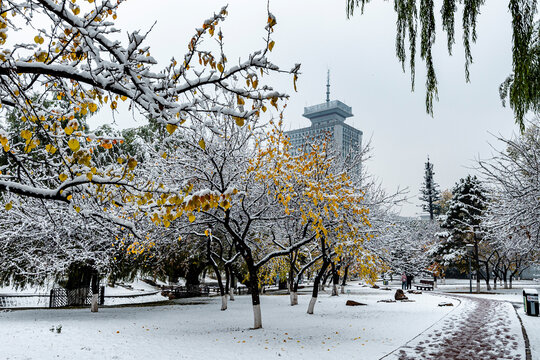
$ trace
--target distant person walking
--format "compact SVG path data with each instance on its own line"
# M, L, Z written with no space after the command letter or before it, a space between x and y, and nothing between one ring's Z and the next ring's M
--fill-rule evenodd
M406 290L407 286L408 277L405 273L404 271L401 277L402 285L402 290Z

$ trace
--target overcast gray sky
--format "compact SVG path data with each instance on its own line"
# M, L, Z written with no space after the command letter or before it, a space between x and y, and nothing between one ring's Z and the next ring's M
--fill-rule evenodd
M435 179L443 189L452 187L457 180L470 172L476 157L488 157L491 151L488 141L498 146L492 134L509 136L517 130L511 110L502 107L498 94L498 86L511 71L511 37L510 16L504 1L491 1L483 7L478 22L478 43L473 48L474 63L471 69L471 83L466 84L464 78L464 56L461 41L460 18L456 20L456 45L452 58L447 55L445 34L439 31L434 56L439 84L440 101L435 104L435 114L433 118L425 113L424 63L417 59L416 92L410 93L410 75L403 73L394 53L395 15L392 2L377 0L366 6L365 14L346 20L344 0L271 0L270 7L278 22L274 37L276 44L271 57L273 62L287 69L298 63L302 64L297 93L293 91L291 77L277 77L270 81L274 87L291 95L285 115L286 127L292 129L309 125L309 121L302 117L303 107L325 101L326 68L331 69L331 98L340 100L352 107L355 116L346 121L364 132L364 139L372 139L373 158L367 165L371 172L380 179L388 191L408 186L412 202L403 206L402 215L411 216L420 212L417 199L428 154L435 166ZM131 0L124 4L119 12L118 25L124 32L138 29L147 30L156 20L156 24L148 39L152 54L160 62L167 62L172 56L182 59L195 28L226 3L218 0L193 1L167 0ZM230 0L229 17L223 25L229 62L263 46L264 27L266 23L266 0ZM125 115L120 115L117 122L120 127L130 127L142 124L142 120L136 123ZM102 111L103 120L109 121L111 115ZM436 19L440 30L440 19L437 8Z

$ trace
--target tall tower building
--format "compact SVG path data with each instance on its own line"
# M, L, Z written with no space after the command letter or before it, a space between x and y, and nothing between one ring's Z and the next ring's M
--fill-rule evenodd
M305 107L303 116L307 118L311 121L311 126L286 132L289 137L292 149L296 152L303 148L306 144L324 139L326 136L333 141L333 144L338 153L344 158L352 151L357 151L361 148L362 136L362 131L355 128L350 125L345 123L346 119L353 116L351 107L338 100L330 100L330 88L329 71L328 73L326 97L326 102L311 106Z

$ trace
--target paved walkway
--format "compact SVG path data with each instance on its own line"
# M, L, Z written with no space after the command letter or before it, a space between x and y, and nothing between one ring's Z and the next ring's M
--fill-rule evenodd
M387 358L404 360L417 359L471 360L480 359L485 360L520 359L525 360L525 347L520 324L512 305L506 302L463 296L451 296L460 299L461 304L439 322L396 351Z

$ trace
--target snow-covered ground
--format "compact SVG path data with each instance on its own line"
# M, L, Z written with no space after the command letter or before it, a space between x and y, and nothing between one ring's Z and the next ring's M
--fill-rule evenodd
M102 308L99 313L90 313L89 309L50 309L0 312L0 359L146 359L153 355L164 359L190 359L213 356L225 359L233 359L255 356L262 358L319 358L323 353L345 358L377 359L396 350L392 356L423 359L418 349L425 348L433 352L432 344L439 344L452 338L461 339L451 332L460 327L465 329L480 306L492 306L493 338L510 335L509 345L503 347L510 358L519 356L523 359L524 347L516 314L507 302L514 305L528 333L533 359L540 359L540 318L524 315L522 301L522 288L540 288L539 282L514 282L514 289L499 289L486 294L462 294L468 290L467 280L448 280L434 291L419 295L407 294L414 302L382 303L376 301L392 298L399 282L391 282L392 291L373 289L355 284L347 286L345 295L333 298L324 293L320 296L313 315L307 315L306 311L310 296L307 291L299 296L299 306L290 307L288 296L270 295L262 296L263 330L250 330L252 315L249 296L237 296L224 313L219 310L221 303L219 297L183 299L173 305L138 307ZM160 294L140 297L132 296L156 292L155 288L143 282L137 281L126 287L107 288L106 304L110 305L163 300ZM491 303L471 305L467 303L467 297L502 301L499 305ZM367 304L367 306L349 307L344 304L349 299ZM460 296L450 300L454 307L439 307L438 303L449 300L448 296ZM0 294L10 292L14 289L0 289ZM496 329L503 329L503 335L497 334ZM55 328L61 325L61 332L57 333ZM18 294L33 293L27 290Z
M377 359L399 347L441 319L457 307L439 307L438 303L447 299L427 294L408 296L416 302L392 303L377 303L378 300L391 298L395 292L353 286L349 286L350 294L337 297L321 294L313 315L305 314L310 295L299 295L299 306L290 307L288 296L268 295L261 297L264 329L252 330L252 313L249 296L237 296L226 311L220 311L220 299L216 297L181 300L179 305L144 307L104 308L98 313L90 313L89 309L51 310L32 310L5 312L0 313L0 359L145 359L158 357L162 359L189 359L215 357L222 359L236 359L249 357L268 358L320 358L324 353L341 358ZM367 306L348 307L344 303L349 299L364 302ZM62 325L61 333L49 329Z

